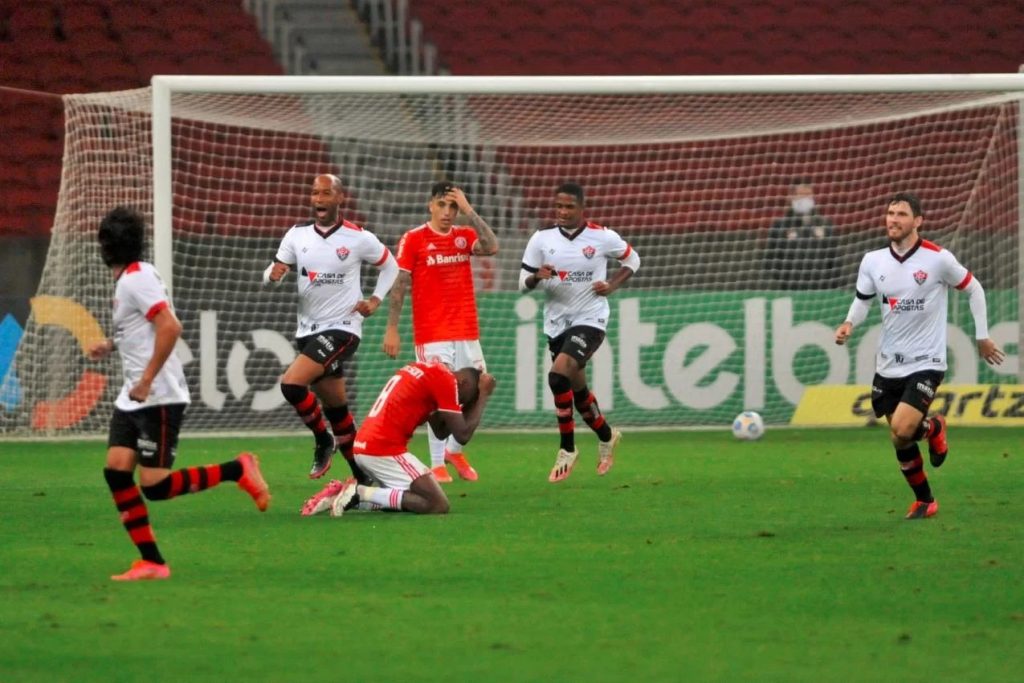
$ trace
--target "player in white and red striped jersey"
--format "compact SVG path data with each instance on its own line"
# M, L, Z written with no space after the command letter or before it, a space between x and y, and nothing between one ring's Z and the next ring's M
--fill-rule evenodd
M470 440L478 426L487 402L496 384L493 377L474 368L465 368L453 371L444 363L416 361L399 369L388 381L371 407L356 436L354 450L358 466L372 479L372 485L361 484L353 478L343 482L333 481L303 505L302 514L307 517L330 509L332 516L340 516L345 510L357 507L368 510L390 509L425 514L445 514L449 508L448 499L430 470L407 449L416 427L428 421L439 435L452 436L463 444Z
M397 357L400 347L398 327L406 292L411 284L413 335L416 359L421 360L439 360L453 369L471 367L485 372L486 365L481 347L471 256L493 256L498 249L496 236L488 224L477 214L461 189L446 180L432 185L429 205L430 221L403 234L397 250L399 276L391 291L388 322L382 349L392 358ZM476 482L478 474L465 457L460 443L452 437L442 441L427 425L432 470L440 483L452 482L445 463L452 463L461 478ZM454 221L461 212L472 225L455 225Z
M280 384L282 393L314 435L316 444L309 478L320 478L330 467L335 450L340 450L356 477L362 476L354 464L351 449L356 429L348 406L343 363L353 356L360 343L363 319L374 313L394 282L398 272L397 262L376 235L340 217L340 207L345 198L340 179L331 174L321 174L313 180L311 200L316 219L292 227L283 238L274 260L264 272L264 283L280 283L290 269L296 272L299 303L295 336L299 354L284 374ZM372 296L364 300L361 281L362 263L372 264L380 270Z
M601 412L595 397L587 385L586 364L605 338L610 311L607 298L639 269L640 259L635 250L614 231L583 219L585 203L583 187L575 183L564 183L556 189L555 207L556 221L554 225L537 231L528 242L523 257L519 282L521 291L541 290L545 293L544 328L553 362L547 379L554 398L560 434L560 448L548 480L554 483L569 477L578 456L575 441L574 406L599 439L597 473L604 476L613 466L615 446L621 438L621 432L610 427ZM618 260L622 265L610 280L606 280L608 259Z
M882 319L882 332L879 340L872 391L872 406L877 417L885 416L890 425L891 438L902 473L917 497L906 514L907 520L934 516L939 506L933 497L917 442L924 437L928 440L931 465L940 467L948 456L947 427L943 415L925 416L946 371L947 292L951 287L968 293L979 353L990 364L1000 364L1006 355L989 337L985 295L981 284L949 251L919 236L923 218L920 200L912 193L898 193L889 200L886 216L886 227L890 245L885 248L869 252L863 257L858 273L855 297L845 320L836 330L835 341L841 345L848 340L854 328L865 320L869 312L869 300L878 296Z
M173 351L182 329L165 286L153 265L143 261L145 226L141 213L119 206L108 213L101 222L98 235L101 257L115 279L112 337L91 343L87 351L92 360L102 360L116 349L121 357L124 380L111 418L104 476L123 524L141 556L128 571L110 578L121 581L167 579L171 573L157 546L144 500L167 500L177 496L207 490L224 481L234 481L253 498L260 512L267 509L271 496L260 472L256 455L241 453L236 459L216 465L170 470L175 460L179 431L190 397L181 362ZM134 470L138 467L141 487L134 483Z

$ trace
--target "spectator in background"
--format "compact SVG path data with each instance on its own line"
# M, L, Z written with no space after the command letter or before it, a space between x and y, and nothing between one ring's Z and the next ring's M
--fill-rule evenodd
M813 290L833 287L836 281L837 245L833 223L817 211L812 184L803 177L793 181L789 198L790 206L784 215L773 223L769 231L763 267L770 286L781 289L794 290Z

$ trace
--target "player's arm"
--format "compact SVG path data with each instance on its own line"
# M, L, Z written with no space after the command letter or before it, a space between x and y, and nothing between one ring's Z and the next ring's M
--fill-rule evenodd
M285 275L292 269L290 264L284 263L275 259L267 267L263 273L263 284L281 284Z
M479 425L486 405L496 386L496 381L492 374L482 373L479 380L477 400L463 408L462 412L448 411L438 411L434 414L439 416L443 424L441 431L452 435L459 443L464 445L469 442ZM438 437L444 438L441 433L435 432ZM435 425L432 421L431 426Z
M182 331L181 324L170 307L164 306L151 319L155 332L154 351L138 382L129 392L129 396L133 401L144 402L148 397L153 381L174 349Z
M875 297L874 283L869 274L867 268L868 258L866 254L859 267L854 299L851 304L844 322L837 327L834 340L837 345L843 345L849 339L855 326L861 324L867 317L870 311L869 301Z
M411 272L406 270L399 270L393 285L390 289L388 318L382 345L383 352L392 358L396 358L400 349L399 324L406 294L411 283Z
M455 202L459 210L466 218L470 225L477 230L477 241L473 244L472 251L474 255L490 256L498 253L498 245L496 236L489 224L476 212L469 202L461 188L455 187L448 194L448 199Z
M294 228L287 232L280 244L275 257L263 272L263 282L264 286L272 284L279 285L283 282L284 277L298 260L295 257L295 250L293 246L293 240Z
M616 259L620 261L621 266L611 280L595 282L592 287L593 291L600 296L607 296L616 290L630 278L639 269L640 263L640 259L638 253L627 244L623 253Z
M390 251L385 246L384 251L384 257L374 265L379 269L377 280L374 291L370 297L357 303L354 309L364 317L368 317L376 311L398 276L399 270L397 263Z
M979 353L986 362L992 365L1001 364L1005 357L1005 353L989 336L987 317L987 306L985 293L983 287L977 279L968 274L964 282L957 288L969 295L969 305L974 321L976 342Z
M550 280L554 273L555 266L546 262L537 268L528 265L524 262L521 266L519 285L520 291L531 291L537 288L540 283L544 281Z
M92 360L101 360L109 356L116 348L113 339L109 338L105 338L90 344L86 355Z

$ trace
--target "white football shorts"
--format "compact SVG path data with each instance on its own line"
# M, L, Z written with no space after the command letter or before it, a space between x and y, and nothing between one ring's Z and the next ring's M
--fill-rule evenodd
M416 359L421 362L440 362L448 366L452 371L469 367L478 369L482 372L486 372L486 365L479 340L461 340L457 341L439 341L415 346Z
M409 490L412 481L431 472L414 454L407 452L400 455L377 456L358 454L354 456L356 463L381 487L394 489Z

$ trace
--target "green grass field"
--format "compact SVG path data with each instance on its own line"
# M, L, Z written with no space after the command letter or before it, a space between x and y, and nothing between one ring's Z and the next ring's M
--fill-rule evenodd
M911 499L882 428L838 431L771 430L760 443L739 443L723 432L625 434L613 472L596 477L594 436L580 435L581 460L570 479L556 486L545 481L557 446L555 435L480 435L468 450L482 480L448 485L452 514L435 517L359 512L340 519L299 517L297 508L319 485L306 479L309 438L182 440L178 465L219 462L246 448L259 453L275 500L262 516L234 485L149 506L158 541L174 572L170 581L121 585L108 579L136 557L102 481L103 445L99 442L0 444L0 681L137 681L143 680L346 681L1018 681L1024 668L1024 579L1021 525L1024 435L1021 430L952 429L949 463L929 476L942 509L934 519L910 522L901 518Z

